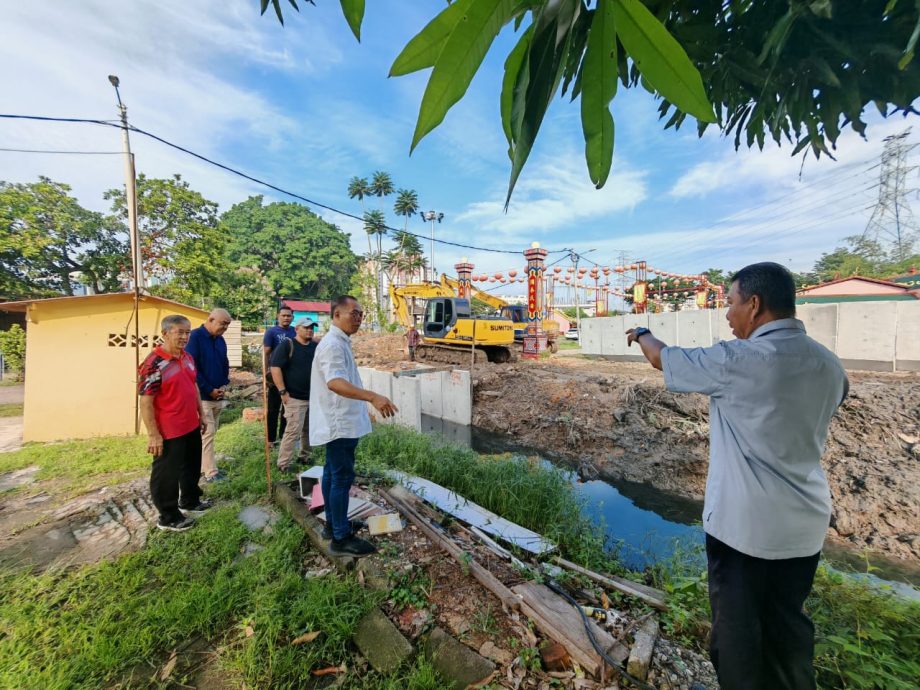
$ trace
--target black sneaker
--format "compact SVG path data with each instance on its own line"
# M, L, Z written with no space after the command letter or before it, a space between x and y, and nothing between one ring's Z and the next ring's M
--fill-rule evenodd
M353 534L367 527L366 521L356 520L354 521L350 521L350 527L352 534ZM324 525L321 536L325 540L333 540L333 535L331 526L328 523Z
M182 517L166 523L164 523L158 520L156 525L159 530L166 531L182 532L191 528L195 523L194 518L188 517Z
M200 499L197 505L186 508L180 506L180 510L187 515L200 515L213 507L213 503L211 501L204 499Z
M357 556L359 557L369 555L377 551L376 547L369 542L353 535L350 536L340 541L332 540L330 546L330 550L333 555L350 556Z

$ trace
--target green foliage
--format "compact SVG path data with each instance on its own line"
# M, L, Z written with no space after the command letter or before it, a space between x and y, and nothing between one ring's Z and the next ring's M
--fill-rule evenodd
M262 325L271 316L275 303L271 284L258 268L240 267L227 273L214 291L214 306L224 307L237 319L241 320L244 329L254 329Z
M252 196L245 201L236 204L221 216L221 228L229 236L228 257L232 265L256 269L271 285L271 297L307 296L319 299L328 299L347 290L357 259L350 249L349 236L337 227L327 222L301 204L276 202L263 206L263 196ZM251 281L257 280L254 276L250 276Z
M395 607L401 610L411 606L416 609L422 609L428 607L432 584L424 569L414 567L403 571L393 584L389 592L389 601Z
M11 417L18 417L23 415L24 404L20 403L0 403L0 418Z
M532 147L550 99L574 81L571 99L588 97L582 105L587 164L592 181L600 187L607 175L613 150L613 122L604 115L613 87L607 74L598 77L596 51L587 56L589 36L596 20L604 24L596 41L609 49L604 60L615 55L618 78L625 87L642 86L660 99L659 114L666 128L682 126L688 114L696 118L700 135L712 121L727 135L734 133L735 146L763 147L766 139L793 144L792 155L809 147L815 156L829 155L845 124L864 134L863 110L871 104L885 117L895 112L911 113L920 87L920 69L914 56L920 29L920 4L906 0L864 0L860 2L791 0L776 2L701 0L601 0L592 11L587 0L455 0L440 12L406 44L390 68L390 77L431 68L410 148L441 123L447 112L464 94L501 28L513 22L516 32L530 15L531 21L507 58L500 99L501 120L511 148L512 165L509 195ZM346 17L352 25L355 10L343 2ZM610 39L609 10L613 10L615 39Z
M23 373L25 367L26 345L26 332L22 327L17 324L13 324L7 331L0 332L0 351L3 355L5 366L10 370L16 373Z
M815 263L811 282L819 282L857 275L884 279L893 275L906 273L912 266L920 266L920 254L908 255L898 259L895 249L888 255L877 242L858 236L845 237L846 246L836 248L833 252L823 253Z
M609 174L612 161L614 142L614 123L609 111L609 105L617 91L617 60L614 12L615 0L599 0L587 41L582 77L581 116L585 142L585 154L591 179L597 188L603 187Z
M84 209L70 193L70 186L40 176L38 182L25 184L0 183L0 294L8 298L40 297L60 294L73 295L75 281L90 286L98 293L120 290L120 276L131 269L125 234L110 217Z
M167 179L149 178L142 174L137 177L137 196L138 230L141 237L141 252L144 269L149 285L155 279L151 292L189 303L201 304L223 279L227 269L224 257L226 238L218 228L216 203L206 199L177 174ZM128 216L124 189L112 189L105 193L105 198L112 202L112 211L123 225L123 231L127 233Z

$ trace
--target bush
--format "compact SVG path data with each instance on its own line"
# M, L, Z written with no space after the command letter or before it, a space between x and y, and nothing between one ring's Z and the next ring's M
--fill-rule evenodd
M0 332L0 351L3 355L4 361L7 368L12 371L20 374L24 372L26 347L26 332L20 325L14 324L8 331Z

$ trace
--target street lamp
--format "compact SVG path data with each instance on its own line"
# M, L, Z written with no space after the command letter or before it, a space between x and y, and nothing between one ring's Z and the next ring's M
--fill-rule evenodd
M433 211L422 212L421 216L424 221L431 221L431 239L430 248L429 267L431 271L431 280L434 281L434 229L435 221L441 223L445 213L432 210Z

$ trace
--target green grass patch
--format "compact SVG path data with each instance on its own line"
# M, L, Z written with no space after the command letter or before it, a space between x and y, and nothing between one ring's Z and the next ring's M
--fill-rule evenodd
M0 418L5 417L15 417L23 415L23 403L4 403L0 405Z
M447 487L508 519L540 533L556 542L563 556L596 570L618 573L658 586L669 593L669 611L661 616L664 629L671 638L704 651L709 610L706 572L700 570L698 553L676 554L671 561L656 565L643 575L626 573L610 549L603 527L588 520L565 472L525 458L508 456L480 456L467 448L445 445L430 437L390 426L379 426L358 447L359 464L364 472L376 473L388 466L419 475ZM820 566L812 595L805 606L816 625L816 666L820 688L884 688L888 690L916 689L916 679L920 677L920 605Z
M581 349L580 343L576 340L571 340L564 338L560 338L557 340L557 344L560 350L574 350Z
M228 468L230 480L208 487L208 494L219 498L219 505L200 519L193 529L182 534L152 532L145 549L105 564L38 575L11 571L0 572L0 687L59 689L157 685L152 678L171 650L199 636L224 649L218 661L222 674L239 686L274 688L314 687L310 669L351 662L351 636L360 618L380 597L361 587L353 578L332 574L317 578L304 578L302 563L309 546L301 529L283 514L269 534L250 533L235 517L242 506L265 497L264 457L260 425L237 423L224 426L218 433L217 449L237 458ZM385 678L371 671L360 677L350 670L346 687L373 690L438 690L443 687L430 666L419 660ZM42 447L58 460L76 455L113 455L116 449L143 451L142 439L102 439ZM306 631L322 630L320 638L306 645L292 646L289 642ZM265 547L245 560L239 554L248 540ZM19 464L38 462L41 456L27 455ZM190 678L174 677L172 682L186 682Z

